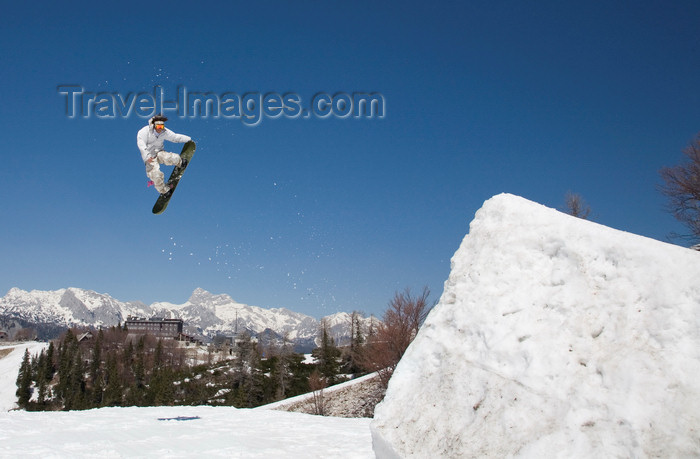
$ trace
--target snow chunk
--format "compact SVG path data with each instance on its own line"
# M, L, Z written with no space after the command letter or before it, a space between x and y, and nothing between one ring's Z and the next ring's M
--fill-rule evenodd
M475 216L468 233L452 260L452 269L441 298L395 371L384 401L377 407L371 428L377 457L508 457L689 457L700 450L700 253L578 219L512 195L501 194L487 201Z

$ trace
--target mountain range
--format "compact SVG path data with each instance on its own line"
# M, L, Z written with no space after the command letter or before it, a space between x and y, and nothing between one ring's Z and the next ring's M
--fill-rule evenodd
M146 318L156 317L184 319L185 332L208 342L219 335L230 336L245 331L256 337L275 341L290 340L298 352L307 352L315 346L321 323L315 318L283 308L265 308L238 303L227 294L214 294L199 288L194 291L188 301L182 305L165 302L158 302L148 305L138 301L121 302L106 294L78 288L69 288L52 291L26 291L13 287L0 301L0 331L5 331L12 336L12 331L24 327L33 327L53 333L58 329L71 326L108 327L123 323L130 316ZM351 313L339 312L320 319L325 320L331 335L339 346L347 343L351 335ZM376 318L359 316L360 329L366 333L372 326L376 327L379 322Z

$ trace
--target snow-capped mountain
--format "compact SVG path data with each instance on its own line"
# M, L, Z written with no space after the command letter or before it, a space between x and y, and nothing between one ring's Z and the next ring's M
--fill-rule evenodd
M108 295L77 288L70 288L53 291L42 291L34 290L29 292L13 287L0 301L0 314L25 321L39 323L49 323L66 326L77 325L108 326L115 325L124 320L128 315L143 316L150 316L149 307L143 303L135 302L119 302Z
M297 348L307 349L313 346L319 330L320 322L315 318L283 308L270 309L238 303L227 294L213 294L202 289L196 289L185 304L158 302L149 305L139 302L121 302L108 295L77 288L70 288L53 291L26 291L13 287L0 301L0 315L30 323L70 326L76 325L100 327L106 327L123 323L128 316L178 318L183 319L187 332L209 339L219 335L231 336L245 330L254 335L266 334L293 342ZM351 333L351 314L340 312L324 318L332 335L340 345L348 340ZM377 321L372 318L360 318L361 326L368 329L372 320Z
M319 322L312 317L282 308L268 309L236 302L228 295L224 294L214 295L202 289L196 289L186 304L178 305L167 303L155 303L150 306L155 315L172 318L181 318L188 325L202 331L204 335L213 336L220 334L231 334L237 331L247 330L253 333L259 333L269 329L290 340L306 339L315 336L318 331Z

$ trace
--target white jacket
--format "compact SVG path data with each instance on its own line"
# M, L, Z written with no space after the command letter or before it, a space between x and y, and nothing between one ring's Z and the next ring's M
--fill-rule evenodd
M137 138L137 144L144 162L150 157L155 157L156 154L164 149L164 141L166 141L177 143L184 143L191 140L190 136L175 133L166 128L160 134L156 132L153 125L149 121L149 125L144 127L138 131Z

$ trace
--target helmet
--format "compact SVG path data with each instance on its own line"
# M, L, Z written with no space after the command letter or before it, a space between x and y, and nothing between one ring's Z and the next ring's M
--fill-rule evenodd
M169 119L161 114L157 114L159 115L154 116L149 122L153 125L154 129L159 132L164 129L164 122L168 120Z

